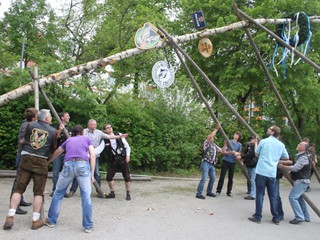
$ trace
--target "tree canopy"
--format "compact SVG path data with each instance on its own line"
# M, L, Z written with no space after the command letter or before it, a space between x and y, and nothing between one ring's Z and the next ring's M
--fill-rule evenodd
M76 78L70 78L44 89L58 111L66 111L70 112L72 124L81 124L85 126L90 118L96 118L100 129L105 122L111 122L117 131L130 133L129 141L133 150L132 168L159 171L173 171L179 168L191 169L198 166L201 156L201 144L215 126L210 118L171 49L167 47L131 57L106 68L102 67L94 71L87 72ZM40 76L46 76L83 63L108 56L135 47L134 42L135 32L147 22L160 25L174 36L183 35L194 31L190 13L200 10L204 11L207 28L221 27L239 21L231 8L233 1L165 0L155 1L133 0L126 1L92 0L71 0L66 2L59 11L50 7L45 0L34 1L28 0L14 0L5 16L0 22L1 31L0 36L0 94L3 94L31 81L28 67L34 63L39 67ZM283 129L283 140L293 155L297 140L287 122L276 98L270 88L243 29L239 29L210 37L214 49L213 56L204 59L198 52L198 40L187 42L181 45L241 115L245 117L253 129L263 137L267 127L274 123ZM319 74L310 66L302 61L292 67L288 60L285 80L282 65L277 65L279 76L270 68L271 75L301 135L310 138L313 143L320 144L319 129L320 124L319 107ZM0 165L9 168L14 167L14 162L18 132L25 108L33 106L33 94L28 94L1 107L1 119L0 128L1 136L5 136L0 143ZM284 18L298 12L306 12L309 16L316 15L320 9L320 3L314 0L303 2L296 0L281 0L247 1L235 1L241 10L254 18ZM250 134L241 126L194 69L190 68L206 97L210 102L228 136L232 136L233 132L239 130L248 138ZM176 70L175 82L169 89L159 90L152 80L151 73L152 66L159 60L168 60ZM250 25L250 31L266 64L270 64L274 53L276 42L263 31ZM311 24L312 38L307 56L319 65L319 24ZM24 39L23 68L19 68ZM260 111L247 112L250 103ZM40 108L47 108L44 101L40 98ZM268 28L276 32L276 25L268 24ZM282 48L279 48L277 57L280 61ZM217 141L222 146L222 140Z

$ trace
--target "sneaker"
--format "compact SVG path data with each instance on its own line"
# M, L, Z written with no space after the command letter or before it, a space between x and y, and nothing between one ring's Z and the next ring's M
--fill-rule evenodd
M128 201L132 200L131 199L130 193L129 195L127 192L126 199Z
M36 230L40 228L44 225L43 221L39 219L40 220L32 221L32 225L31 229L34 230Z
M243 198L246 200L255 200L255 198L250 196L247 196Z
M226 196L233 197L233 195L231 192L226 194L228 195Z
M296 219L292 219L294 220L290 220L289 223L292 224L298 224L302 222L304 222Z
M94 230L91 228L87 229L84 229L84 232L86 233L90 233Z
M24 210L19 207L16 209L16 214L23 215L27 213L28 212Z
M196 195L196 198L201 199L205 199L205 198L201 193L200 195Z
M113 192L111 192L107 195L105 195L105 198L115 198L115 193Z
M50 228L54 228L55 226L55 224L51 223L50 224L47 218L46 218L44 222L44 225Z
M260 224L261 222L261 220L260 220L255 217L249 217L248 220L249 220L256 223Z
M212 193L207 193L206 196L212 197L216 197L216 194Z
M3 229L6 230L7 230L11 229L14 225L14 217L12 216L7 216L6 219L4 226L3 224Z

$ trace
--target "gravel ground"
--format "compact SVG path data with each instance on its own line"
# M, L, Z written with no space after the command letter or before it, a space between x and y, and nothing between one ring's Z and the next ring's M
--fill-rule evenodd
M285 215L285 219L277 226L271 222L271 217L267 196L265 199L263 211L263 219L261 224L252 223L246 219L253 214L255 206L254 201L244 200L246 185L243 176L237 176L234 182L234 195L231 199L224 192L217 198L207 198L203 200L195 199L195 193L200 179L152 178L152 181L138 181L132 183L132 201L125 201L124 181L116 181L116 199L100 199L92 194L94 229L92 233L84 233L81 224L81 200L78 192L73 198L63 200L61 211L56 228L43 227L36 231L30 230L31 224L32 207L24 207L28 211L28 215L15 215L15 226L9 231L0 230L0 240L11 240L78 239L92 239L96 240L103 239L113 240L130 239L151 239L156 240L175 239L179 240L198 239L257 239L261 240L268 239L318 239L320 232L320 220L310 207L311 222L294 225L289 224L289 220L294 218L292 210L288 201L288 197L291 187L284 178L281 183L281 191ZM8 209L9 196L13 180L12 178L0 178L0 214L3 225ZM320 184L313 178L312 190L307 194L313 202L320 207ZM48 192L45 196L45 214L46 216L51 200L49 195L52 185L52 180L48 179L46 188ZM32 182L25 193L25 199L30 202L32 198ZM107 184L103 181L103 188L107 193Z

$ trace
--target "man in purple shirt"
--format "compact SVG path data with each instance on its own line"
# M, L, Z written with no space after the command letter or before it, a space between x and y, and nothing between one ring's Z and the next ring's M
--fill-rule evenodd
M54 192L48 215L48 219L45 220L45 224L49 227L55 227L60 210L62 200L69 184L76 177L81 190L82 210L82 225L86 233L91 232L93 227L92 216L91 187L91 183L94 183L95 154L92 140L85 136L83 136L83 129L81 125L76 125L72 132L73 136L65 141L53 154L50 158L49 162L53 161L57 157L65 151L65 155L63 169L59 176L55 191Z

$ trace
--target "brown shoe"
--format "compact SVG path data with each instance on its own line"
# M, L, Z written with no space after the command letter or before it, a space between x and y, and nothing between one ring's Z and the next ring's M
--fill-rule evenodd
M44 225L43 221L39 219L40 220L34 221L32 223L32 227L31 228L32 230L36 230L40 228Z
M12 228L14 224L14 217L12 216L7 216L6 219L4 226L3 224L3 229L6 230L8 230Z

